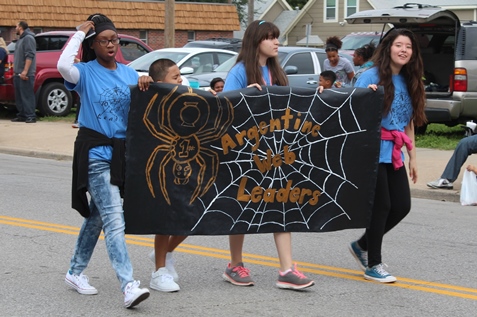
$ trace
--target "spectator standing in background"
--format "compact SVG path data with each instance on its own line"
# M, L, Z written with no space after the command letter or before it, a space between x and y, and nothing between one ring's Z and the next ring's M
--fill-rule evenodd
M3 37L0 37L0 84L3 84L4 82L4 77L5 63L9 52Z
M354 77L351 82L351 83L353 87L361 74L372 66L373 66L373 62L370 60L374 53L375 49L374 43L370 43L363 46L355 50L353 57L353 62L355 66L359 66L360 67L356 72Z
M338 52L342 45L342 41L336 36L331 37L327 38L326 43L325 50L328 58L324 62L324 70L331 70L335 72L337 79L335 82L335 87L339 88L349 86L354 76L354 68L350 61L344 58L340 58L339 54Z
M214 92L218 93L223 91L224 85L225 83L223 79L219 77L217 77L213 79L212 80L210 83L210 87Z
M14 75L13 82L15 93L15 97L16 107L18 111L16 118L15 118L10 121L14 122L36 123L36 117L35 113L36 105L34 90L34 85L36 66L36 43L34 33L30 31L27 22L21 20L16 27L16 32L19 37L15 47L14 56Z
M459 141L459 142L447 164L441 176L438 180L432 181L427 183L427 187L438 189L453 189L453 183L458 177L461 168L471 154L477 153L477 134L470 136L466 137Z

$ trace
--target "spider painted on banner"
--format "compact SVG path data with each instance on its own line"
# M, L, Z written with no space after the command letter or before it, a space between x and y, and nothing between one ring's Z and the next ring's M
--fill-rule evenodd
M187 185L194 187L190 200L191 205L197 197L205 194L215 181L219 166L219 159L217 153L203 145L209 142L219 139L225 132L233 120L233 107L228 99L216 97L216 104L210 106L205 98L197 94L190 88L184 93L177 92L179 86L173 89L168 95L164 96L157 107L157 122L151 121L150 116L151 112L155 107L158 94L154 95L149 102L143 117L143 122L152 135L164 143L157 146L151 154L146 164L146 179L148 187L153 197L156 198L153 182L151 177L158 153L166 152L160 163L158 174L160 188L167 203L171 205L170 198L168 192L168 186ZM167 180L172 173L173 182Z

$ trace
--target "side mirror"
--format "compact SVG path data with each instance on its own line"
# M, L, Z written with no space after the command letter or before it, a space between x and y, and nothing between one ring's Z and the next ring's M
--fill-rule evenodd
M298 68L295 66L286 66L284 69L284 71L287 75L296 74L298 73Z
M191 67L184 67L180 69L181 76L182 75L189 75L194 73L194 69Z

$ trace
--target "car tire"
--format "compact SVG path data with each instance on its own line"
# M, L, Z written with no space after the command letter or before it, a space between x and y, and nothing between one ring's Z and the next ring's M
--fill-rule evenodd
M424 125L417 127L416 125L415 130L415 134L418 135L422 135L426 133L427 128L428 124L422 124Z
M39 103L38 108L40 112L43 116L59 116L57 117L65 116L69 114L71 110L73 102L73 98L71 92L61 83L55 82L51 82L46 84L42 87L39 99Z

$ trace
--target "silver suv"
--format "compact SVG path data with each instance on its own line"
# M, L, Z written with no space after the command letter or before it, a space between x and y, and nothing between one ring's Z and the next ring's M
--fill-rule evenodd
M416 34L420 43L421 51L425 69L425 82L427 103L425 111L429 123L441 123L451 126L466 122L471 119L477 122L477 22L473 21L461 23L456 15L452 12L439 7L412 3L390 9L362 11L345 18L349 24L375 24L379 23L392 24L394 28L408 28ZM419 130L425 132L425 126Z

